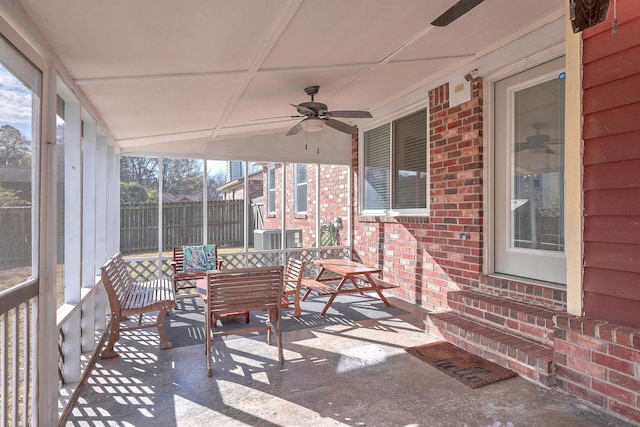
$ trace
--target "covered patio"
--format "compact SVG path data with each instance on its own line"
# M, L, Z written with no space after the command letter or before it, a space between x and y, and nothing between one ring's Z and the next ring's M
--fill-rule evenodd
M262 425L622 425L640 422L640 192L640 93L640 8L635 0L510 1L266 0L149 0L108 2L23 0L0 1L0 425L195 425L208 423ZM99 359L112 316L99 268L116 253L123 254L133 281L174 279L173 248L184 245L215 245L223 269L284 265L291 257L306 264L306 278L314 278L321 258L350 259L374 269L391 307L372 294L339 296L323 317L323 296L304 301L301 319L286 318L284 369L274 363L275 352L260 335L225 339L215 350L215 375L208 380L199 320L183 311L194 298L179 298L181 308L167 317L175 348L159 351L155 330L125 333L116 346L117 359ZM472 391L411 356L404 348L442 340L517 373L518 377Z

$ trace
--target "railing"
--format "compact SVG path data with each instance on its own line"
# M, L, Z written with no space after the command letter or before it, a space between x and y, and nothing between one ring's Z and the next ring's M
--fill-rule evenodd
M35 395L35 376L37 360L36 356L35 327L37 320L38 282L33 280L7 290L0 293L0 340L0 402L0 426L32 425L32 411L35 407L34 401Z
M314 277L316 272L312 262L316 259L335 258L350 258L351 250L349 246L336 246L323 248L300 248L281 250L238 252L228 252L218 253L218 258L223 261L223 269L246 268L285 265L289 257L301 260L307 264L305 275L309 277ZM126 259L133 281L143 281L161 278L170 278L173 273L170 265L171 257L140 257Z
M88 369L91 365L93 360L99 353L102 336L106 328L108 303L102 283L98 283L91 288L82 289L81 301L77 304L65 304L58 309L57 314L58 342L58 375L59 387L58 404L59 414L62 419L71 407L70 403L73 402L79 390L78 387L84 376L88 374Z

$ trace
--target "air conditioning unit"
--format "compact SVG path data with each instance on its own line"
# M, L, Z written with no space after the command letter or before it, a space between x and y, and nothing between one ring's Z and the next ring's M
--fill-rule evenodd
M265 250L280 249L282 248L281 241L281 229L265 229L263 230L254 230L254 246L255 250ZM285 231L286 241L286 248L298 248L302 247L302 229L289 229Z

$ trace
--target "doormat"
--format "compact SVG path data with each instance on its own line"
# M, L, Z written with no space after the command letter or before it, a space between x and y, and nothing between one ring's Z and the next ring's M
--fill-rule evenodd
M477 388L513 377L518 374L510 370L468 352L447 342L437 342L416 347L404 348L408 353L431 365L450 376L471 388Z

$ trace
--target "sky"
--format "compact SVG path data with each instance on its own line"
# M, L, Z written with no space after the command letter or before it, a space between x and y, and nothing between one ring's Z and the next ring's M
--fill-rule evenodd
M31 91L26 87L0 64L0 126L8 124L20 130L27 139L31 141L31 126L32 108Z

